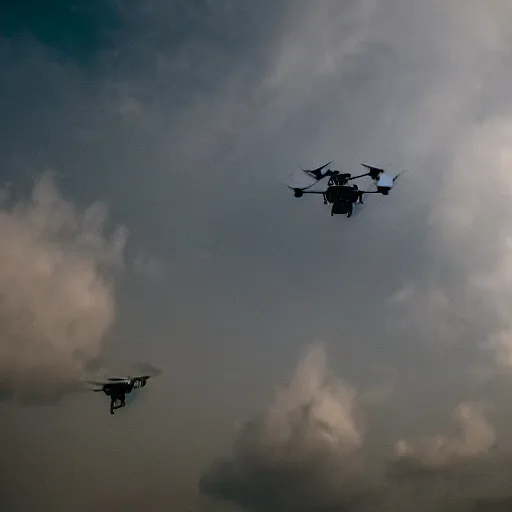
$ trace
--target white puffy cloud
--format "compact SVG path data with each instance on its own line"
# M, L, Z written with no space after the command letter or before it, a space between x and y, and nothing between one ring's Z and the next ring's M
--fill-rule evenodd
M105 337L115 318L116 310L113 283L114 272L122 266L126 235L125 228L119 228L110 235L103 233L107 215L104 205L97 203L80 212L71 202L61 197L53 182L52 175L47 173L37 183L29 201L2 205L0 212L0 393L2 397L30 401L51 401L58 398L64 390L72 388L83 375L88 364L100 355Z

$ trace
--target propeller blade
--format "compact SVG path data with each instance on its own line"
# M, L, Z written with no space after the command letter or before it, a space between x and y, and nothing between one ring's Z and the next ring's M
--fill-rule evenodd
M372 166L365 164L360 164L363 166L369 169L369 173L368 173L373 180L378 180L381 174L385 174L385 170L374 166Z
M313 172L311 173L317 172L321 170L332 163L334 161L331 161L313 170L306 170L306 172Z
M361 165L369 169L370 170L381 172L385 172L384 169L383 169L373 166L367 164L361 163Z
M402 171L396 175L393 179L393 182L395 182L399 176L400 176L404 173L408 171L406 170L404 170Z
M304 172L311 176L312 175L318 174L320 171L332 163L332 161L329 162L317 168L312 170L302 169L303 171Z

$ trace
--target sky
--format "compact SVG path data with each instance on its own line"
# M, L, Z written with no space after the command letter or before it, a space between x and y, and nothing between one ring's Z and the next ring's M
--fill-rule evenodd
M512 105L509 85L512 78L512 6L508 0L338 0L261 2L192 0L127 2L96 0L87 2L4 2L0 8L0 389L0 511L105 511L114 509L189 512L350 512L389 511L494 512L511 509L508 469L512 458L510 391L512 387L512 201ZM319 197L294 198L287 185L309 183L301 170L332 161L333 168L359 175L364 162L404 174L388 197L370 195L351 217L331 216ZM150 367L158 374L111 417L107 397L87 391L82 382L96 374L130 374Z

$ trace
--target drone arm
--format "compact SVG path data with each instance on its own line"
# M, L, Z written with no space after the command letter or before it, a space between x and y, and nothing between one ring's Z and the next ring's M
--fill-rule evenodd
M346 179L346 181L349 181L371 175L371 173L364 173L366 174L362 174L357 176L351 177Z
M312 177L315 181L314 183L309 186L313 186L315 185L322 180L328 176L329 175L322 175L319 177L316 175L311 173L311 171L302 171L305 172L311 179Z
M296 188L288 186L288 188L289 188L294 191L294 196L298 198L302 197L303 194L325 194L325 191L310 191L306 190L310 187L302 188Z
M329 162L317 168L312 170L302 169L303 173L304 172L316 180L319 181L325 177L325 175L322 175L321 171L326 167L332 163L332 161Z
M384 169L383 169L373 166L367 164L361 163L362 166L365 167L371 171L372 171L380 173L384 172Z
M360 191L358 192L362 195L361 196L365 194L381 194L386 196L389 195L390 188L384 187L379 187L379 190L373 191Z

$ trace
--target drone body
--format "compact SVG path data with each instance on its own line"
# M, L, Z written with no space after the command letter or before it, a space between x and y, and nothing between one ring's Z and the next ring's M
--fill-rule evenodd
M134 390L146 386L146 383L150 376L146 375L145 376L122 378L109 378L107 382L89 382L89 383L97 386L101 386L100 389L94 389L93 392L101 392L110 397L111 402L110 409L110 413L114 415L114 410L121 408L126 406L125 396Z
M354 177L349 173L341 173L336 170L327 169L323 174L321 170L333 162L330 162L313 170L302 170L317 181L311 185L303 188L288 187L294 191L294 196L299 198L306 194L322 194L324 198L324 204L331 204L331 216L336 215L343 214L350 218L353 212L353 205L358 202L362 204L364 195L380 193L387 196L392 188L396 180L401 173L394 177L390 176L382 169L364 164L360 164L369 169L369 172ZM372 191L360 190L357 185L348 185L349 181L360 178L370 176L376 185L377 189ZM307 190L311 187L329 175L329 180L327 189L323 191L313 191Z
M380 192L384 195L388 195L390 190L393 186L393 178L390 176L384 173L382 173L379 177L379 179L377 183L376 183L378 191L379 192Z

